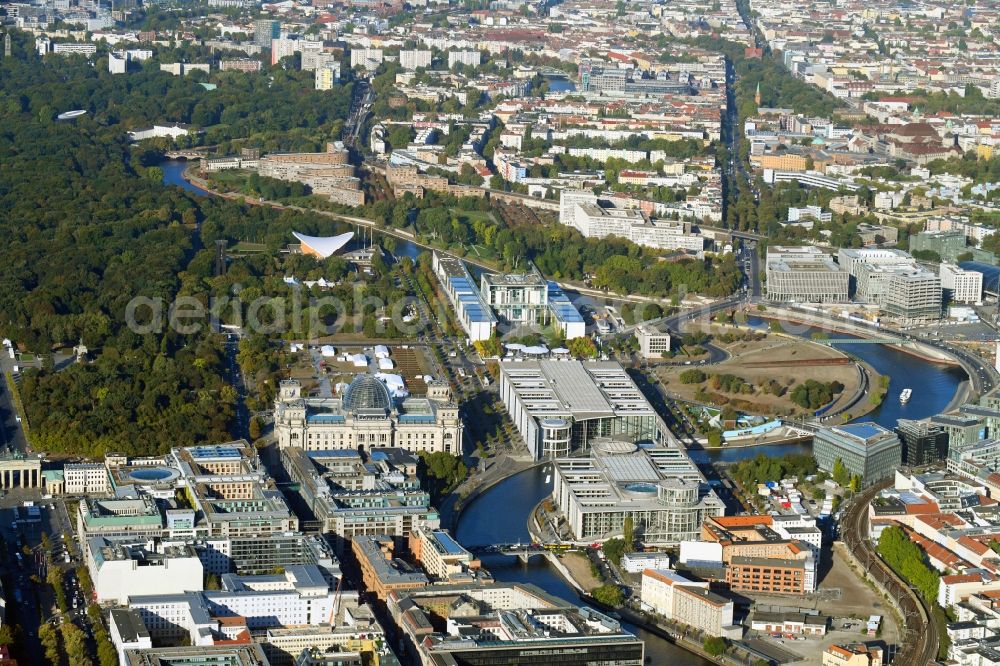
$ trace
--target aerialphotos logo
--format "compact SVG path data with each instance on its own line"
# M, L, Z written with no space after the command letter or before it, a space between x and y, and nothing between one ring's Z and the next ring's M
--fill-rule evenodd
M157 334L169 329L181 335L195 335L206 329L219 332L223 326L253 333L278 336L290 332L302 338L322 337L343 332L363 333L368 336L411 338L428 333L436 327L443 332L455 316L450 303L438 296L427 302L411 295L390 302L365 292L363 285L354 286L354 297L346 301L334 296L317 297L305 294L301 287L293 287L288 296L258 296L248 301L241 298L242 288L236 284L231 295L215 295L206 300L191 296L180 296L171 301L158 297L136 296L129 301L124 312L125 324L136 334ZM668 304L649 299L637 302L620 302L608 311L615 326L606 333L598 331L596 337L605 339L632 335L635 326L647 323L665 324L675 333L703 330L720 319L746 325L750 317L760 317L773 330L795 335L806 335L815 327L836 329L841 320L794 306L780 307L759 305L752 310L752 302L739 298L689 309L680 308L686 291L681 285L678 297ZM517 338L536 333L554 333L551 327L541 323L501 324L496 332L501 339ZM455 322L454 329L461 330L460 322Z

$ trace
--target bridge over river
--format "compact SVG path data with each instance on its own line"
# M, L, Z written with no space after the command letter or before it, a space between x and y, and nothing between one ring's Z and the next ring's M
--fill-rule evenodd
M494 554L515 556L526 563L531 557L539 555L548 557L556 553L560 553L577 549L572 544L552 543L508 543L506 544L493 544L473 546L467 548L473 555L489 555Z

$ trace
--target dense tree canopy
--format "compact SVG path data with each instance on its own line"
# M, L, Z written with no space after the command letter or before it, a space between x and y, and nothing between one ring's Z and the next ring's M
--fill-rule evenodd
M159 62L151 61L124 77L108 73L105 55L92 64L82 57L46 56L43 65L30 47L29 36L15 33L15 58L5 59L0 68L3 78L0 88L0 115L26 113L43 122L54 119L56 114L73 109L87 109L88 114L76 122L82 128L108 135L150 126L154 123L185 123L205 133L180 138L182 143L222 144L224 150L233 139L268 150L315 150L339 132L351 102L351 83L329 91L314 91L312 73L278 68L259 73L215 72L208 79L218 87L210 91L200 84L205 77L199 72L181 78L159 70Z
M774 458L759 455L753 459L742 461L732 466L732 475L746 488L750 488L767 481L775 481L795 475L801 479L816 472L816 464L811 455L790 455Z
M246 139L274 149L289 136L289 147L319 147L288 131L298 127L327 137L346 111L346 100L314 96L311 84L291 74L249 76L220 76L218 90L208 91L193 81L148 68L117 78L79 58L49 57L40 62L25 35L17 34L15 57L0 60L0 224L5 236L4 268L0 273L0 333L43 355L82 340L91 351L92 363L25 371L21 388L36 449L96 455L112 450L130 454L161 452L172 446L228 439L237 394L224 379L225 359L219 342L204 327L196 334L180 335L166 326L144 334L126 326L128 303L138 296L164 302L164 312L177 295L191 295L206 303L210 294L230 288L236 279L262 276L281 267L251 259L226 279L213 277L213 240L261 238L275 248L289 241L292 226L308 233L333 226L328 220L255 209L220 200L198 200L178 189L163 186L153 149L128 144L127 130L166 120L202 125L213 140ZM73 123L56 121L56 113L78 107L90 112Z
M660 296L682 293L696 293L717 297L728 296L735 291L741 278L738 266L731 255L700 258L684 256L664 261L663 252L645 249L623 238L586 238L574 228L557 224L513 224L484 215L494 204L484 199L464 198L429 193L420 201L408 195L396 201L380 201L362 210L363 215L391 226L410 230L427 243L464 254L470 246L475 246L475 257L493 260L504 270L524 269L526 259L534 262L542 273L555 279L583 280L592 275L594 286L621 293Z
M894 570L915 587L928 603L936 603L939 584L939 574L927 564L923 551L907 537L903 529L897 526L892 526L883 530L878 541L878 552Z
M466 478L468 471L466 466L461 457L444 452L420 452L420 463L418 471L421 481L421 486L429 491L435 504L439 499L453 490Z
M842 392L844 387L840 382L821 382L810 379L794 387L790 395L791 400L801 407L807 409L817 409L831 402L835 396Z

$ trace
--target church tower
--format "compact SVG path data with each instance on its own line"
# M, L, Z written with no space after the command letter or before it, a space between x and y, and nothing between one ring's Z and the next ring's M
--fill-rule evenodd
M761 105L761 100L760 83L758 82L756 89L755 98L755 102L758 107Z

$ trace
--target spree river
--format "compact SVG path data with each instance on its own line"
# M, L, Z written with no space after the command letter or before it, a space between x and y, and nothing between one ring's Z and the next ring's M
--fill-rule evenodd
M834 347L867 363L880 374L891 378L887 393L881 405L858 421L871 421L890 429L895 428L897 419L920 419L942 412L967 376L961 368L932 363L890 347L876 344L848 344L834 343ZM811 453L811 444L792 444L703 451L690 451L691 456L697 463L714 462L731 463L763 453L769 457L793 453ZM768 322L756 317L748 317L748 324L756 328L766 328ZM796 334L806 338L822 329L809 327L796 330ZM906 388L912 389L912 397L905 405L899 401L899 395ZM855 336L837 332L830 335L839 339L859 339Z
M210 196L210 193L190 183L183 178L183 173L188 164L187 160L166 160L159 163L158 166L163 172L163 183L169 185L177 186L189 192L202 196Z
M929 363L918 358L882 345L866 344L839 344L835 346L868 363L879 373L891 377L888 393L882 405L864 418L891 429L898 418L920 419L942 411L966 377L961 369ZM527 521L533 508L552 491L551 483L546 483L548 465L542 465L509 477L473 501L462 514L456 532L457 539L466 546L531 541ZM574 603L579 601L576 591L542 558L532 558L528 564L521 564L517 558L504 556L484 556L484 563L499 581L532 583L553 595ZM711 663L625 622L625 627L644 640L649 661L655 664L703 665ZM690 452L696 462L733 462L760 454L775 456L791 453L810 453L811 444L751 447L738 449ZM197 195L210 194L186 181L182 177L187 162L168 160L159 165L164 173L164 183L181 187ZM397 239L395 253L399 256L415 257L425 249L403 239ZM905 406L900 403L897 396L905 388L912 388L913 396ZM758 318L750 318L748 324L764 328L768 323ZM817 329L805 329L800 334L807 338ZM854 336L836 333L837 338L850 338Z

